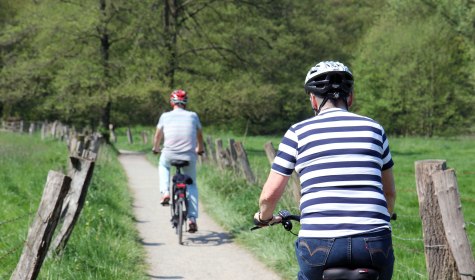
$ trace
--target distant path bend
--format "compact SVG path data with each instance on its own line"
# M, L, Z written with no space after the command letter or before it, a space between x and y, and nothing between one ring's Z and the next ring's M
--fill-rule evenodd
M179 245L175 231L171 228L169 207L163 207L158 202L160 198L157 167L152 165L143 154L122 151L119 160L127 174L129 187L133 196L133 206L136 223L142 242L147 254L148 272L149 279L197 279L202 280L223 279L250 280L254 279L265 280L277 280L281 279L277 274L267 268L248 252L234 243L230 236L204 213L200 210L198 222L198 232L192 234L184 233L184 245Z

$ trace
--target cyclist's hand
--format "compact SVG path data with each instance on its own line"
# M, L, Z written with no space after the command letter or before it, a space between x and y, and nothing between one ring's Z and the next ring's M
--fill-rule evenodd
M254 224L259 227L271 226L275 224L279 223L282 221L282 217L274 215L271 220L261 220L259 211L254 215Z
M196 150L195 150L198 155L200 155L204 154L204 150L203 149L199 149L197 146Z
M152 148L152 151L154 155L156 155L160 153L160 151L161 153L160 148Z

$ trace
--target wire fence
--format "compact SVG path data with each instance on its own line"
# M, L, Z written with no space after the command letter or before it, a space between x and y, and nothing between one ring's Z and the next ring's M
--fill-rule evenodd
M449 250L450 248L446 245L436 244L428 245L424 244L424 240L422 236L422 231L419 233L409 233L406 228L398 228L398 222L404 221L419 222L422 229L422 221L420 215L402 214L398 214L398 220L393 223L393 233L392 231L393 245L397 246L399 250L408 250L412 252L416 255L423 255L425 258L425 249L429 248L436 249ZM408 266L401 262L398 262L394 270L404 273L409 273L413 279L427 279L426 271L424 270L417 271L417 268ZM475 234L475 222L465 220L465 229L469 238ZM473 245L475 240L471 240Z
M1 226L12 223L22 220L22 219L31 217L35 212L33 211L31 211L20 215L6 220L0 221L0 226Z
M7 257L12 255L18 251L22 249L26 241L24 240L25 241L21 242L16 246L9 248L10 249L0 251L0 263L6 259L7 259Z
M18 233L8 233L10 234L3 233L3 230L8 231L8 226L22 221L29 220L36 211L30 211L4 220L0 220L0 235L2 236L2 240L4 244L0 244L0 266L5 267L7 263L11 262L13 258L17 258L19 253L25 245L26 241L26 237L22 238L18 240ZM3 271L4 275L0 275L0 279L8 279L11 272ZM16 243L15 247L10 245ZM12 241L17 239L17 242Z

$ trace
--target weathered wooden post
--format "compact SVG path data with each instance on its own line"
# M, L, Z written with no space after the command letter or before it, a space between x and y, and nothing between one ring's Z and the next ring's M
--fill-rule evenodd
M419 210L422 221L424 248L426 259L426 266L428 270L429 280L436 280L459 279L457 273L455 260L451 254L444 230L440 208L435 192L432 174L437 171L446 170L446 160L424 160L415 162L417 191L419 202Z
M301 195L300 192L301 187L300 186L300 181L297 174L294 171L291 176L289 181L290 185L290 191L293 197L295 202L299 204ZM276 155L276 151L271 141L264 143L264 149L265 151L270 164L272 164Z
M130 127L127 127L127 131L126 131L128 142L129 144L133 144L133 139Z
M36 279L40 271L43 262L48 250L53 234L58 222L64 198L69 190L71 179L63 174L51 170L48 175L42 198L35 218L29 230L27 240L21 256L16 268L11 277L11 280L15 280Z
M216 157L219 168L223 170L230 166L230 164L228 156L226 152L223 147L223 143L221 139L217 139L216 142Z
M111 143L116 143L117 139L115 132L114 126L113 124L109 124L109 136L110 134L109 141Z
M94 166L94 160L90 160L85 158L74 156L70 157L72 170L69 171L69 175L72 180L70 189L67 195L66 201L62 211L61 217L64 219L60 230L52 244L52 249L56 254L60 254L65 247L70 237L74 227L79 217L85 202L88 189L93 174Z
M206 152L207 150L208 158L208 159L212 161L215 164L217 164L216 152L214 144L211 136L208 136L206 139L207 147Z
M235 172L239 173L239 169L237 159L237 153L234 144L235 144L235 140L233 139L229 139L229 144L227 152L230 163L234 171Z
M148 144L148 132L146 131L142 131L141 134L143 144L146 144L144 145Z
M31 122L29 128L29 134L32 135L35 131L35 123L33 122Z
M53 139L56 139L57 135L57 130L59 125L59 121L54 121L51 128L51 135Z
M47 131L47 126L48 126L47 122L43 122L41 128L41 138L43 141L46 137Z
M444 226L445 235L449 245L452 254L455 260L460 278L463 280L471 280L475 279L475 262L470 243L465 230L465 225L459 192L455 172L452 168L448 170L437 171L432 174L437 200L440 206L443 226Z
M235 142L234 145L236 151L239 164L240 168L242 172L245 176L248 182L253 184L256 183L256 180L250 166L247 155L242 143L240 142Z

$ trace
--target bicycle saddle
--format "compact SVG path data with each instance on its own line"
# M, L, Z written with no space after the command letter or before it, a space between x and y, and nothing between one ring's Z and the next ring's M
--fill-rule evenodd
M171 162L170 162L172 166L179 167L181 168L182 167L188 166L189 162L184 160L171 160Z
M376 280L379 278L379 274L377 270L366 268L358 268L354 269L344 268L329 268L324 271L322 279L327 280L365 280L363 279L370 280Z

